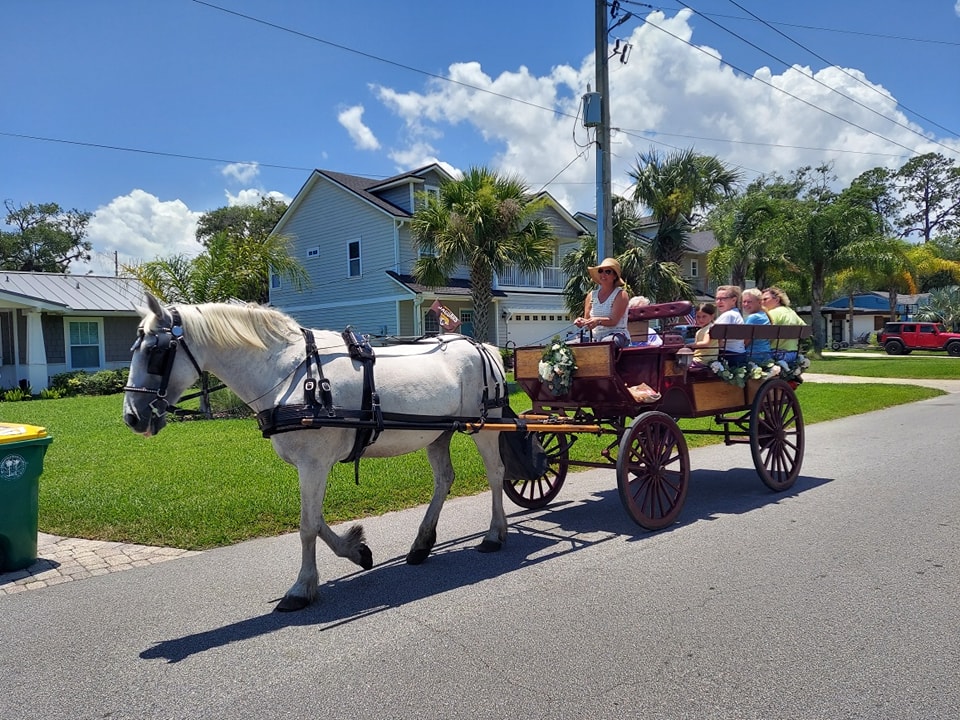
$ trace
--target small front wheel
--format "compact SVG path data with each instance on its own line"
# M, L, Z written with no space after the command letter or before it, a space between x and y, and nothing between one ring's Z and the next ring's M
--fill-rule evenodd
M763 383L758 390L751 408L749 433L751 451L756 469L762 481L773 491L783 491L791 487L799 474L804 452L804 426L801 408L792 387L784 380L772 379Z
M690 470L688 449L684 437L677 424L669 415L658 411L650 411L637 416L622 438L617 463L617 477L619 493L625 510L636 523L648 530L660 530L674 523L679 515L688 490Z
M503 485L504 493L510 500L521 507L529 509L537 509L545 506L555 498L563 485L569 466L569 448L571 443L568 434L544 432L537 433L537 437L547 456L548 466L544 474L535 480L505 480Z

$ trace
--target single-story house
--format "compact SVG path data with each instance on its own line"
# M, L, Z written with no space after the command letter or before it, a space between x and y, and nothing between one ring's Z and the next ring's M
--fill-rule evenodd
M890 321L890 293L883 291L856 292L853 296L853 327L851 336L849 320L851 316L849 296L841 296L821 306L821 313L825 322L826 334L830 342L847 342L852 343L872 332L882 329L885 322ZM896 319L909 320L921 305L929 304L930 293L897 294L896 303ZM809 322L810 306L796 308L799 315Z
M131 278L14 271L0 271L0 388L29 387L35 392L48 388L52 375L75 370L97 371L104 369L117 369L128 365L131 358L130 348L135 338L140 319L137 307L143 303L144 289L139 281Z

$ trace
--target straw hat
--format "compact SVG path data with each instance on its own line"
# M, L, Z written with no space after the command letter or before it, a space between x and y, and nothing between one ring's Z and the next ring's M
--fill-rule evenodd
M626 284L622 278L622 271L620 263L616 259L607 257L598 266L588 267L588 271L592 279L599 284L600 278L599 268L610 268L615 271L617 278L616 285L623 286Z

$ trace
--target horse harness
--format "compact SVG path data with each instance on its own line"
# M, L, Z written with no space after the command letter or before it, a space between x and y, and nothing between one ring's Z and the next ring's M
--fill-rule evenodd
M177 349L182 347L198 375L198 379L204 379L204 374L185 341L181 317L176 308L169 308L171 320L169 326L161 325L149 334L156 338L156 343L148 348L147 373L161 377L159 388L153 388L125 385L122 391L152 394L157 396L150 404L151 411L158 418L164 417L168 410L174 411L178 410L167 401L167 390ZM199 392L183 396L179 399L187 400L202 396L206 397L209 393L224 388L222 384L209 389L204 382L204 388ZM136 341L131 348L131 352L136 352L142 345L147 333L140 327Z
M375 442L384 429L467 431L467 425L484 424L489 409L508 406L508 396L505 384L497 381L493 369L494 363L485 347L471 338L462 336L455 338L470 341L481 355L484 378L481 417L430 416L382 411L374 377L375 353L367 338L358 336L349 325L341 334L351 358L360 363L363 371L363 387L360 410L350 410L338 407L333 404L331 383L324 375L320 356L312 330L301 328L306 347L306 377L303 383L304 403L280 405L258 412L256 418L263 436L267 438L275 434L310 428L336 427L356 429L356 435L351 452L339 462L355 464L355 476L358 476L359 461L367 448ZM407 340L396 340L397 344L414 344L427 338L414 338ZM435 338L440 343L453 342L440 338ZM489 386L492 379L494 387L492 397Z
M497 381L489 351L480 343L464 335L450 340L435 338L440 344L460 340L469 341L481 354L484 377L484 386L481 417L439 417L399 413L383 412L374 379L375 353L367 338L358 336L349 325L341 334L351 358L360 363L363 370L363 389L360 410L348 410L334 406L330 381L324 375L319 351L312 330L301 327L306 349L306 377L303 383L304 403L280 405L258 412L255 419L264 438L268 438L275 434L318 427L355 428L356 435L351 452L340 462L354 462L356 467L366 448L373 444L384 429L450 430L467 432L468 423L472 426L485 423L488 409L508 407L508 396L505 384ZM204 374L185 340L181 316L176 308L171 307L169 325L161 324L148 334L156 338L156 343L148 348L147 373L161 378L158 388L125 385L123 391L152 394L157 397L149 404L153 414L160 418L177 408L167 401L167 390L177 350L182 347L200 379ZM140 349L147 334L141 327L131 352ZM221 385L182 397L181 400L191 399L225 387ZM396 342L414 344L427 338L420 337ZM495 388L491 398L489 387L491 379Z

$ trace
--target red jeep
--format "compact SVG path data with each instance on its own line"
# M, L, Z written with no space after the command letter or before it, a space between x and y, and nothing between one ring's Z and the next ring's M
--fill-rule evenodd
M884 348L889 355L908 354L914 350L928 350L932 351L945 350L952 356L960 356L960 333L948 332L943 324L930 322L887 322L878 337L878 344Z

